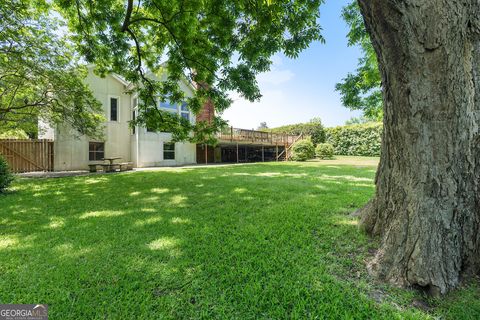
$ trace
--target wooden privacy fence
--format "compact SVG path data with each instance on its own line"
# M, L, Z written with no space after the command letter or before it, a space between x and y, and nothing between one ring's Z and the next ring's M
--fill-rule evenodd
M0 140L0 155L6 159L12 171L16 173L40 171L53 171L54 148L54 141L45 139L33 140L6 139L4 140Z

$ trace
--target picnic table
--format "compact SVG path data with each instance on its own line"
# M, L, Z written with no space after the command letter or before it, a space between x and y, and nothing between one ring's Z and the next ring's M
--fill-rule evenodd
M116 156L114 157L105 157L101 159L105 162L100 164L98 163L93 163L89 164L90 170L90 172L97 172L97 167L102 167L104 173L105 172L113 172L120 171L133 170L133 163L129 162L115 163L115 160L119 160L123 158L121 157Z
M101 160L108 161L109 161L109 164L112 165L115 160L123 159L120 157L106 157Z
M115 157L105 157L101 160L103 160L109 163L102 164L103 167L105 172L114 172L118 169L121 169L121 165L118 163L114 163L115 160L119 160L123 158L117 156Z

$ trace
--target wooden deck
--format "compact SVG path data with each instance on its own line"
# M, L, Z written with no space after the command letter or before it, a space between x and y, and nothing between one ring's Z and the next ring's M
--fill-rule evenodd
M283 146L289 146L298 140L299 136L258 131L254 130L249 130L230 127L223 130L216 135L220 143L236 143L258 145L267 145L274 146L278 145Z

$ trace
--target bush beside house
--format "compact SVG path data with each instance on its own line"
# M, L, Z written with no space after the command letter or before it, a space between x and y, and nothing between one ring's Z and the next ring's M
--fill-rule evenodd
M315 158L315 148L313 142L309 138L307 139L301 140L295 143L292 147L292 155L291 159L295 161L304 161Z
M14 178L12 174L9 169L8 163L7 162L4 158L0 156L0 193L3 193L10 185Z
M381 138L383 127L382 123L368 123L364 124L360 124L334 127L325 129L326 135L326 142L332 145L334 149L334 154L338 155L361 156L379 156L381 147Z
M318 144L315 149L315 154L317 158L322 159L332 159L334 154L334 149L332 145L328 143L320 143L322 144Z

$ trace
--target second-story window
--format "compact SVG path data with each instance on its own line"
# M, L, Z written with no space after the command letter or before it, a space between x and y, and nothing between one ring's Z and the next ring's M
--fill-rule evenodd
M134 109L132 112L132 121L135 121L136 119L136 112ZM132 129L132 134L135 134L136 132L136 126L133 126Z
M182 103L180 112L181 116L182 117L189 121L190 119L190 113L187 107L187 105L184 101L184 103Z
M168 100L164 102L160 102L160 108L172 113L175 114L179 111L177 111L177 106L176 104L171 102Z
M138 105L138 98L134 98L132 102L133 103L132 120L133 121L137 120L136 119L136 112ZM136 125L132 127L132 134L136 134Z
M118 107L119 103L118 98L112 98L114 97L110 98L110 121L118 121Z

